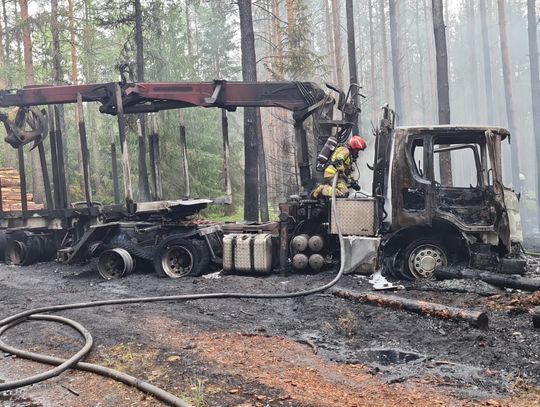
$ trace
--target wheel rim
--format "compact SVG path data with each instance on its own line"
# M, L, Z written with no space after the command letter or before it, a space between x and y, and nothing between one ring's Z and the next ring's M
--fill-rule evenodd
M27 251L27 247L23 242L19 241L14 241L12 245L9 247L8 256L10 262L14 265L21 265L26 257Z
M104 252L99 256L97 265L98 271L103 278L107 279L120 278L132 271L134 267L134 262L130 254L126 250L119 248L111 249Z
M192 271L194 262L193 255L189 250L182 246L172 246L166 251L162 257L162 268L169 277L176 278L186 276Z
M429 244L423 244L414 249L411 253L408 260L409 269L415 278L430 278L432 275L435 268L441 266L447 266L447 259L443 250L435 245Z

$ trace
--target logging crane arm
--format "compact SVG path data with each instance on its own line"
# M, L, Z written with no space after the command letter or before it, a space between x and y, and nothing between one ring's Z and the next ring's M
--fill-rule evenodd
M327 137L333 129L342 132L349 132L359 110L353 103L347 103L343 92L329 85L326 86L339 93L338 109L343 113L342 120L332 120L332 112L335 101L323 89L311 82L237 82L221 80L210 82L131 83L125 81L95 84L55 86L32 86L17 90L0 91L0 108L17 107L35 117L25 120L31 130L23 131L24 115L18 114L15 120L9 120L9 115L0 115L0 120L4 122L8 135L5 140L15 148L33 141L38 145L46 131L46 119L35 106L76 103L79 96L82 101L95 101L100 103L100 112L113 115L128 113L145 113L171 109L191 107L215 107L233 111L240 107L278 107L293 111L296 145L301 182L304 187L310 188L312 184L307 137L303 122L317 111L316 119L324 125L315 125L315 131L325 131ZM123 102L120 111L118 100Z
M117 111L115 89L118 85L121 91L124 113L145 113L163 110L198 106L223 108L232 111L239 107L280 107L293 111L295 120L302 121L323 103L326 97L325 91L312 82L230 82L223 80L216 80L212 82L133 83L109 83L56 86L32 86L17 90L0 91L0 107L27 107L41 105L76 103L78 93L82 96L82 101L96 101L101 103L100 112L115 115Z

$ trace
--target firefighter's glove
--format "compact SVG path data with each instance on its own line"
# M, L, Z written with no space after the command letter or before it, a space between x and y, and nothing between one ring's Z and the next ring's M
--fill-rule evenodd
M350 187L356 191L360 191L361 189L360 185L355 181L352 181Z

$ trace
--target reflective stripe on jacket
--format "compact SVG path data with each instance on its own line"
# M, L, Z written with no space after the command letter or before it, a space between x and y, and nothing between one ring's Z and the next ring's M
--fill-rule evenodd
M325 169L324 174L324 178L328 178L334 176L336 172L339 172L339 176L345 178L351 178L351 172L350 168L352 164L352 161L350 157L350 150L346 147L340 146L335 150L331 156L329 161L329 165Z

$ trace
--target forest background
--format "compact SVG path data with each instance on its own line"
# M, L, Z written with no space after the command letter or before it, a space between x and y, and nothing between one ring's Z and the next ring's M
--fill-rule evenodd
M147 82L233 80L242 80L241 40L239 10L247 2L222 0L64 0L2 0L0 24L0 89L11 89L33 84L71 84L119 81L118 65L129 63L134 80ZM294 80L332 83L345 90L350 82L350 45L353 38L358 80L363 92L360 132L370 147L362 156L360 170L363 189L369 191L370 172L365 165L373 160L373 132L382 104L387 103L397 111L400 125L439 124L438 86L432 5L441 1L415 0L257 0L251 2L258 80ZM534 127L539 125L539 103L536 5L534 0L450 0L442 2L446 36L451 124L488 124L510 128L519 158L511 163L510 148L504 143L505 184L515 184L517 163L524 216L533 217L536 210L538 153ZM222 113L217 109L185 109L181 118L176 111L159 112L155 117L159 136L164 199L175 199L186 195L179 127L181 120L185 124L191 193L192 197L216 197L226 193L222 143ZM267 180L268 205L272 210L287 196L299 190L291 114L272 108L262 110L262 148L257 152L267 167L258 176ZM98 113L98 105L89 103L84 108L89 139L91 179L94 200L110 204L113 200L110 145L118 138L116 118ZM155 193L149 185L147 136L151 118L142 119L143 138L138 137L136 117L132 115L128 121L131 166L136 200L148 200ZM243 109L228 114L231 149L231 182L233 206L224 211L241 218L244 199ZM82 168L74 105L66 105L62 112L70 201L83 201ZM16 151L3 142L0 147L0 166L16 166ZM35 164L26 148L28 173L33 174L32 191L39 202L40 188ZM354 25L354 32L348 31L347 14ZM509 51L506 66L504 58L505 48Z

